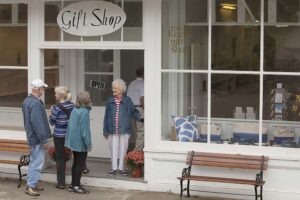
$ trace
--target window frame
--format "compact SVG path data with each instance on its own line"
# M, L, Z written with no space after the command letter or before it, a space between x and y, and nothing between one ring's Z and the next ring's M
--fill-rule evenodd
M211 79L212 75L219 74L225 74L248 75L255 75L259 76L259 106L258 113L259 117L257 121L259 128L259 146L262 147L262 135L263 125L267 120L263 120L263 110L264 108L263 104L264 82L264 77L268 75L281 76L295 76L300 77L300 72L292 72L268 71L264 70L264 40L265 26L284 25L300 26L300 22L296 23L291 23L289 22L285 23L273 21L275 20L272 17L268 16L269 21L265 23L264 16L265 13L264 8L264 3L268 1L260 0L260 23L240 23L239 21L235 22L216 22L216 15L215 11L216 5L215 6L216 1L214 0L211 1L207 0L208 10L208 22L194 23L185 23L184 25L204 26L208 26L208 70L199 70L169 69L163 69L163 63L161 63L160 71L161 75L164 73L200 73L208 75L207 86L207 124L211 124L215 119L211 117ZM259 67L259 71L250 71L228 70L213 70L211 64L212 66L212 26L240 26L242 25L255 25L260 27L260 48ZM211 127L208 125L207 130L208 134L207 141L208 144L211 144ZM276 12L276 7L268 6L268 15L271 15L270 12ZM237 0L237 4L239 4L239 0ZM280 122L284 123L286 121L280 121ZM161 45L165 44L162 41ZM161 107L162 105L162 98L161 100ZM160 112L163 110L160 108ZM160 88L162 89L162 84Z

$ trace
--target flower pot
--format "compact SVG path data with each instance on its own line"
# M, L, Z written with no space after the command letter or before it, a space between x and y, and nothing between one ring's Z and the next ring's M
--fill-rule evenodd
M142 167L139 166L134 168L132 174L130 175L134 178L138 178L142 176Z

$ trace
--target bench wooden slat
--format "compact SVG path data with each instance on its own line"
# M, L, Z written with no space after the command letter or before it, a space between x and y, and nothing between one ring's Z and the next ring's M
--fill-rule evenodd
M29 153L30 151L28 147L26 148L9 147L1 147L0 145L0 151L7 152L12 152L25 153Z
M0 160L0 163L9 164L19 164L20 161L14 160Z
M183 180L189 180L202 181L215 182L232 183L239 184L256 185L263 185L265 182L260 183L255 181L256 180L243 179L225 178L216 177L200 176L190 176L188 177L178 177L178 179Z
M0 147L17 147L24 148L28 148L28 145L26 144L12 143L4 143L0 142Z
M211 162L200 161L196 161L191 165L208 166L215 167L230 168L243 169L256 170L260 170L261 168L261 166L259 165L240 164L232 163L227 163Z
M233 168L238 168L239 165L244 166L248 166L249 164L249 169L256 169L260 170L261 168L261 161L248 160L234 159L224 159L218 158L220 159L208 158L209 157L201 158L197 157L193 159L192 165L202 165L202 163L206 163L205 167L206 166L213 162L214 167L223 167L224 165L227 166L236 166ZM269 163L265 162L264 163L263 169L266 170ZM245 167L242 168L245 169ZM217 165L219 166L216 166Z
M194 156L210 157L223 158L237 158L242 159L255 160L259 160L259 162L262 158L262 156L245 155L237 154L226 154L210 153L198 152L194 152ZM263 157L265 158L263 159L267 161L269 158L267 157ZM191 153L193 152L188 152L189 155L193 154Z
M10 143L23 144L27 144L27 141L25 140L19 140L5 139L0 139L0 142L3 143Z
M206 161L210 162L213 161L217 162L226 163L248 164L255 165L261 165L261 160L254 160L242 159L226 158L222 158L206 157L194 156L193 161L193 162L196 161ZM267 161L263 164L267 165Z

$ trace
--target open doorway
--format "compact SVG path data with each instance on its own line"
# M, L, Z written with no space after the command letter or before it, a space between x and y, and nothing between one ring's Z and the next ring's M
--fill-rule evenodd
M74 102L77 94L81 91L86 90L91 94L93 105L90 114L90 121L92 136L92 151L88 153L88 161L87 165L90 170L89 176L98 177L106 176L108 171L110 170L110 153L107 140L103 136L103 121L105 112L106 100L112 95L111 84L114 79L121 78L128 84L136 79L136 71L139 67L144 66L144 50L74 50L69 49L65 50L59 50L59 73L57 73L59 77L59 85L64 85L68 87L71 92L73 97ZM134 137L129 140L129 150L134 148L135 137ZM71 166L71 162L67 164Z
M136 79L136 69L144 65L144 50L60 50L59 62L60 70L60 79L59 83L62 85L66 85L70 90L74 98L75 98L78 92L85 90L90 92L93 104L93 108L90 114L93 145L93 150L89 155L90 157L105 158L110 158L109 150L102 134L104 113L107 98L112 96L111 85L112 81L118 78L123 79L127 84Z

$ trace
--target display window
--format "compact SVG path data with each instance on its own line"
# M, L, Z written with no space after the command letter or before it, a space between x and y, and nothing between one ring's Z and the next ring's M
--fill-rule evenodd
M264 1L216 0L210 1L204 0L196 1L190 0L180 1L162 0L162 7L162 94L161 108L162 122L162 140L169 140L181 142L189 142L246 145L274 147L300 147L299 137L300 133L296 125L299 120L300 96L299 50L300 46L298 42L299 16L295 17L300 10L298 1Z

